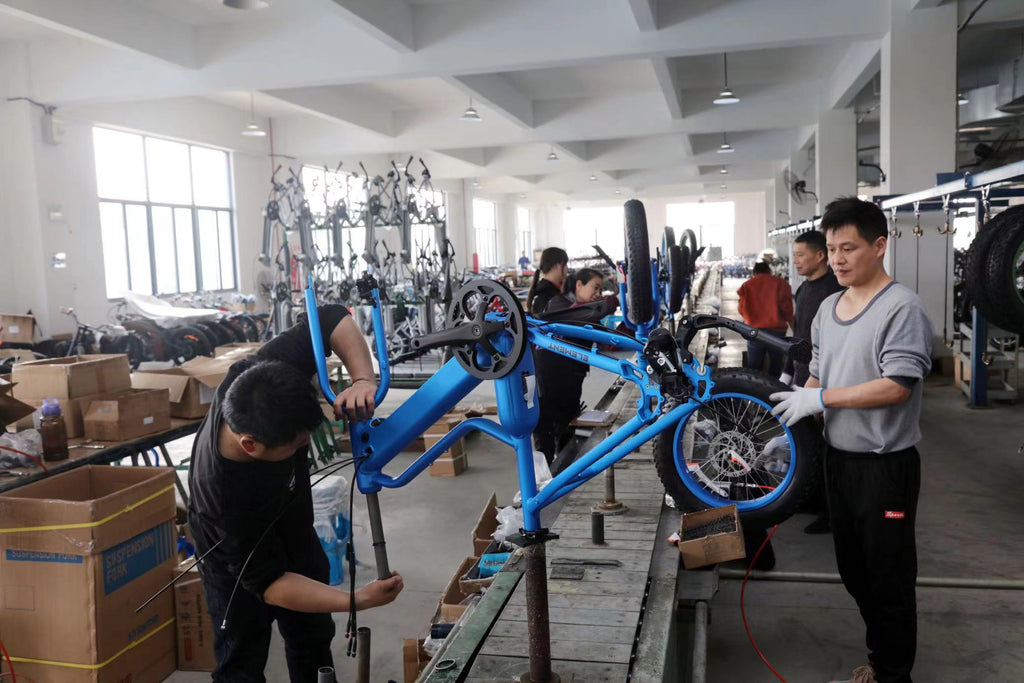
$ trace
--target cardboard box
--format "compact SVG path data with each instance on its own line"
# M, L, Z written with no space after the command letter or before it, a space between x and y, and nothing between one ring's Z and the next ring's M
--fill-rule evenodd
M436 460L428 467L428 471L431 476L441 476L452 477L457 476L464 472L468 466L467 456L463 453L459 455L451 457L441 457Z
M216 667L213 626L208 612L200 576L197 568L193 568L185 577L176 583L174 588L175 610L177 630L177 666L179 670L212 672ZM180 573L182 566L175 572Z
M732 505L681 515L679 551L686 569L690 569L746 557L743 534L736 506ZM686 538L689 530L724 519L732 519L734 530L690 539Z
M34 340L34 332L35 322L34 317L30 315L8 314L0 314L0 342L11 343L20 343L31 344Z
M0 432L9 424L17 423L20 420L30 415L34 412L35 408L30 405L16 399L10 394L14 387L7 379L0 378Z
M7 348L0 347L0 359L15 358L15 363L24 362L36 359L35 353L27 349Z
M475 556L473 562L459 578L459 584L461 591L467 594L481 593L493 583L494 576L479 577L478 566L480 560L480 556ZM491 549L497 551L496 547Z
M425 641L422 639L403 639L403 661L404 683L414 683L421 672L425 669L431 658L423 647Z
M249 355L256 352L262 347L262 343L258 342L244 342L240 343L233 343L217 346L214 351L214 357L216 358L240 351L244 351L244 355Z
M17 363L12 370L13 381L18 385L14 392L15 397L24 400L40 400L48 398L74 399L97 394L110 393L131 387L130 367L125 354L99 354L46 359Z
M466 591L460 586L460 578L466 574L480 559L476 557L467 557L461 564L449 581L439 601L439 613L442 623L455 623L469 606L461 603L471 596L481 591L479 589Z
M43 662L18 662L17 673L38 683L148 683L161 681L175 669L174 597L169 590L138 613L134 610L166 584L176 563L174 524L175 506L173 469L161 468L85 466L0 494L3 529L20 531L0 533L0 620L4 625L4 642L11 656Z
M496 492L492 492L490 498L482 511L474 528L471 533L471 537L475 556L481 556L492 542L492 535L497 529L498 525L497 516L497 512L499 508L497 504Z
M84 434L87 438L99 441L125 441L166 430L170 428L170 414L169 389L128 389L118 393L97 396L90 401L83 415Z
M179 367L163 370L137 371L131 375L131 386L135 388L146 388L150 389L165 388L169 390L171 417L193 419L205 416L217 388L233 363L250 353L239 353L245 350L240 349L219 358L198 357L185 363Z
M97 394L75 399L57 399L65 424L66 434L69 439L82 437L85 433L83 416L90 403L94 398L104 394ZM43 406L43 399L26 400L27 404L33 407L33 413L28 416L24 417L15 424L16 431L34 428L35 413Z
M445 435L453 429L465 419L464 413L456 413L450 412L431 425L424 431L424 435L441 436Z

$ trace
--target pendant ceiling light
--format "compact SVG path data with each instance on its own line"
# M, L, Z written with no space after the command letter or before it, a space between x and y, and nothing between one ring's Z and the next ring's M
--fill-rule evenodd
M621 194L621 190L618 188L616 188L614 192L616 195L620 195Z
M727 168L723 166L720 170L719 173L724 175L729 173Z
M266 136L266 132L262 130L256 122L254 114L254 93L250 91L250 122L243 130L241 134L248 137L262 137Z
M727 134L723 132L723 142L716 151L720 154L732 153L736 150L728 143L727 138Z
M961 92L958 92L957 97L957 104L961 106L969 103L969 99Z
M712 102L717 105L737 104L740 100L731 90L728 85L727 54L723 53L724 81L724 87L718 96Z
M482 120L477 111L472 105L472 99L470 98L468 106L459 118L460 121L467 122L479 122Z
M475 179L474 179L472 183L472 187L475 188L479 188L480 186L480 184L479 180Z
M554 151L552 147L546 159L547 162L558 162L559 158Z
M590 181L593 182L597 182L598 179L596 175L592 173L589 178Z
M725 189L727 188L727 184L723 183L720 186L721 189Z

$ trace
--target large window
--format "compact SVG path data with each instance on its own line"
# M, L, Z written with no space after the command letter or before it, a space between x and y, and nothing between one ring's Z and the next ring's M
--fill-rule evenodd
M668 204L666 208L667 225L672 226L678 239L684 229L691 229L697 236L699 245L721 246L723 259L735 256L734 236L735 232L735 207L733 202L701 202Z
M517 247L518 253L515 260L517 261L521 254L525 253L528 258L533 261L533 230L531 220L530 210L525 207L517 207Z
M570 258L595 256L597 252L592 245L598 245L613 259L617 261L624 258L624 235L623 210L622 206L594 208L567 208L563 216L566 250Z
M496 206L494 202L480 199L473 199L473 216L476 246L480 267L493 267L498 265L497 260Z
M108 298L119 298L127 291L145 294L172 294L182 292L228 290L236 288L236 258L228 153L220 150L97 127L93 131L106 290Z

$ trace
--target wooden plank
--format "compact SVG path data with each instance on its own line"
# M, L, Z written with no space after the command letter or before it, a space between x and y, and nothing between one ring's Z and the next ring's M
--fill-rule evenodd
M638 612L597 609L549 607L549 619L551 624L573 624L635 627ZM501 622L510 621L527 621L525 606L509 604L505 608L500 619Z
M591 538L591 532L588 526L587 530L581 529L556 529L554 530L560 537L558 542L569 541L585 540L589 541ZM604 533L606 541L629 541L637 539L640 535L638 532L629 530L614 530L606 527ZM644 540L649 548L656 540L652 533L649 535L645 535ZM574 547L572 543L568 543L565 547Z
M550 553L556 548L577 549L614 549L626 551L640 551L649 552L653 543L653 538L644 538L632 540L612 539L605 534L605 544L597 545L593 544L589 535L585 537L570 537L564 536L548 545Z
M584 580L548 579L549 594L613 596L622 597L642 596L646 582L646 575L641 582L633 584L621 584L593 582L586 580L586 569Z
M622 683L628 674L628 665L624 664L569 661L554 659L552 663L553 672L563 677L563 683ZM478 683L507 683L518 680L521 674L529 672L528 659L493 655L480 655L474 664L467 682ZM573 680L567 681L565 677L571 676Z
M657 530L657 524L645 519L641 519L622 516L605 516L605 532L613 530L637 534L653 535ZM589 515L585 516L573 516L565 515L551 528L555 531L570 530L585 531L589 533L591 526Z
M552 658L574 661L591 662L619 663L628 665L632 645L581 642L556 639L552 633L551 646ZM490 636L479 653L483 655L498 655L528 657L528 643L526 639L518 638Z
M597 567L584 567L585 572L584 579L587 583L622 583L628 585L643 585L646 581L648 573L641 571L636 572L619 570L620 569ZM551 569L549 566L549 576Z
M603 610L618 610L639 613L642 602L642 594L631 596L570 595L566 594L549 593L549 608ZM509 605L521 606L525 605L525 591L517 591L509 601Z
M614 559L619 563L615 565L592 565L580 564L574 565L568 564L564 566L582 566L587 569L594 568L613 569L636 572L644 572L648 571L650 559L650 552L645 552L642 557L638 554L627 554L620 551L608 551L566 548L564 549L552 549L552 555L548 560L548 567L556 566L555 560L563 559L582 560L600 560L605 559L597 553L607 552L619 554ZM595 554L588 556L589 552Z
M591 625L552 624L551 631L552 639L592 643L626 644L631 646L636 634L635 627ZM528 624L523 621L501 621L492 628L490 637L505 637L518 638L524 640L528 640Z

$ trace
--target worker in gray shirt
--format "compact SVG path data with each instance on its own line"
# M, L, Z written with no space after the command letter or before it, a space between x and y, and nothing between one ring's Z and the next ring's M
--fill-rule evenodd
M806 387L771 395L778 404L772 411L790 425L809 415L823 413L826 444L826 486L837 564L844 586L855 599L865 622L869 664L853 670L852 683L910 683L916 648L916 573L915 519L920 482L920 458L915 446L920 438L919 422L923 379L930 370L933 328L917 295L888 276L882 263L887 246L887 224L883 212L874 204L853 198L839 198L828 205L821 222L831 264L840 284L849 288L825 299L812 322L812 355Z

